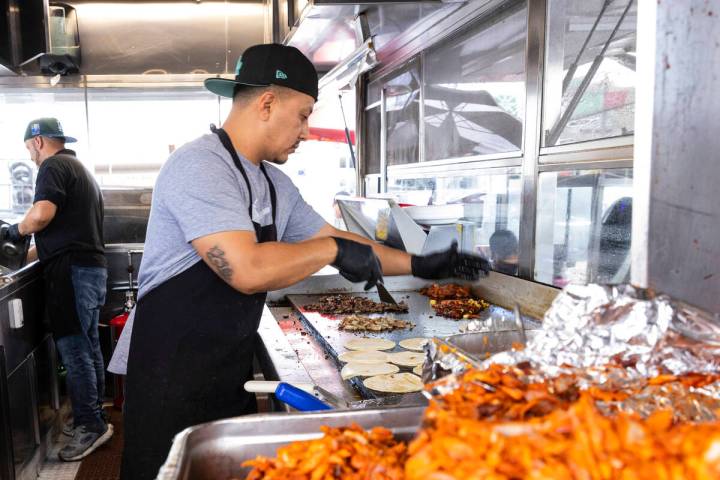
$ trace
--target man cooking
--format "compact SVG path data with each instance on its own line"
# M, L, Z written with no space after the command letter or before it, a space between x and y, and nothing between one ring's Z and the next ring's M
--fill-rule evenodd
M289 178L272 164L283 164L309 133L308 120L318 95L317 74L311 62L297 49L276 44L254 46L246 50L238 62L235 80L213 78L205 81L206 88L215 94L233 98L232 108L223 126L185 145L172 154L157 178L139 278L139 297L132 329L127 374L122 479L135 480L154 478L167 455L174 435L184 428L199 423L256 412L255 397L242 389L245 381L252 378L256 335L267 291L288 287L330 264L351 282L364 282L366 290L382 280L382 275L412 274L427 279L458 277L475 280L489 266L483 258L458 253L455 247L429 256L412 256L329 226L304 200Z
M21 222L3 230L3 235L15 242L34 233L38 257L43 268L47 312L56 346L67 371L66 383L72 408L74 427L63 432L73 437L71 441L59 451L59 458L65 461L77 461L88 455L113 436L113 427L105 422L102 406L104 387L104 364L99 341L98 325L100 309L105 302L107 274L103 240L103 203L101 191L91 174L76 157L75 152L65 148L65 144L77 141L65 135L59 121L54 118L41 118L29 122L24 137L25 145L38 169L33 205Z

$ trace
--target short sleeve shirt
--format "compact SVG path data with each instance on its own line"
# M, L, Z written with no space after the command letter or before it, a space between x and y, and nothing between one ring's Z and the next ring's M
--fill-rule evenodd
M207 134L185 145L174 152L162 168L155 185L143 257L139 274L139 293L140 297L167 280L183 272L202 259L189 242L207 235L227 231L254 231L253 222L264 226L272 224L272 210L268 183L260 168L238 153L252 189L252 219L249 213L249 197L245 181L216 134ZM265 167L276 191L277 201L275 222L279 241L294 243L311 238L325 225L325 221L304 200L290 178L275 166L266 163Z
M39 168L36 183L34 202L49 201L57 207L56 214L47 227L35 234L38 255L41 262L47 262L61 255L69 253L73 255L71 263L82 266L99 267L106 266L103 239L103 202L101 190L90 173L75 156L75 151L64 149L44 161Z

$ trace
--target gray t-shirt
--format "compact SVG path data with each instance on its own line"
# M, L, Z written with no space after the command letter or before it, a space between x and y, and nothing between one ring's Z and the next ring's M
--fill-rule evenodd
M272 224L272 211L268 184L260 168L239 155L251 184L253 199L252 220L248 212L248 192L242 175L215 134L207 134L181 147L171 155L159 174L154 190L143 256L139 273L139 297L171 278L183 272L202 259L189 242L198 238L218 232L239 230L254 232L253 220L263 226ZM265 167L276 191L276 228L279 241L294 243L309 239L327 223L303 199L289 177L273 165L265 163ZM125 374L134 314L133 310L114 352L109 369L113 373Z
M193 240L214 233L239 230L254 232L253 221L265 226L272 223L272 212L268 183L260 168L239 155L251 184L253 201L252 220L248 213L248 192L241 172L236 168L230 155L223 147L217 135L207 134L183 146L172 154L160 172L154 190L144 252L139 273L139 293L140 297L162 283L184 271L201 259L190 243ZM271 164L265 163L265 167L277 193L276 226L279 241L293 243L309 239L327 223L303 200L298 190L286 174Z

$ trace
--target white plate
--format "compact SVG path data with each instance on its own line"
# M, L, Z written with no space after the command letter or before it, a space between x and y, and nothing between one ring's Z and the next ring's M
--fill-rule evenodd
M464 204L449 204L447 205L437 205L419 206L405 207L404 211L417 223L425 225L445 225L454 223L464 216Z

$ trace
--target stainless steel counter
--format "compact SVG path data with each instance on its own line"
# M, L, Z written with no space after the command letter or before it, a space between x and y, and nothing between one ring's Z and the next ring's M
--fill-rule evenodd
M291 383L314 383L347 401L361 400L357 392L341 379L336 366L320 344L307 332L294 310L290 307L271 307L265 306L258 331L261 341L258 357L260 368L266 380L276 380ZM283 404L276 404L275 408L288 411L288 407Z

